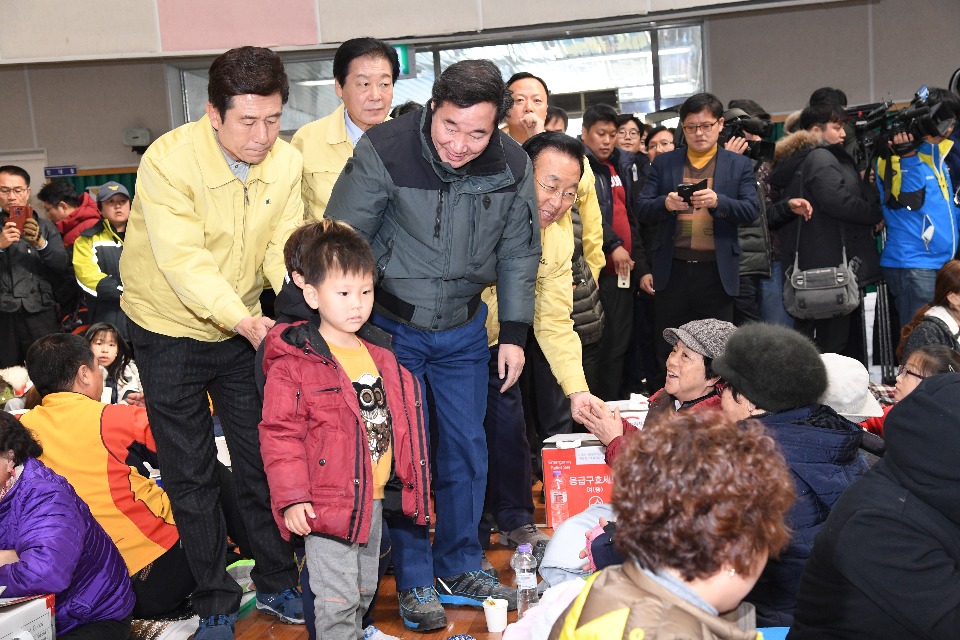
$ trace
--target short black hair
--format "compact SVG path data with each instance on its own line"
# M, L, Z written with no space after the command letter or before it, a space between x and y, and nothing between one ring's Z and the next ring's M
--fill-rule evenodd
M492 103L496 108L494 123L500 123L513 103L513 99L506 87L499 69L491 60L464 60L453 64L444 70L434 83L431 94L431 110L435 111L447 101L458 108L465 109L486 102Z
M811 95L808 102L810 106L829 104L833 104L838 105L844 108L848 105L848 98L844 91L831 87L822 87L815 90Z
M61 202L65 202L68 206L77 207L81 204L82 198L78 195L73 186L69 181L62 179L54 179L49 183L44 185L37 194L37 198L41 201L53 207L58 206Z
M575 159L579 164L581 178L584 170L583 159L585 152L582 142L563 133L546 131L530 137L521 145L530 157L532 162L536 161L537 157L545 150L551 149Z
M54 393L71 391L79 368L83 365L97 372L94 355L89 342L83 337L69 333L57 333L45 336L34 342L29 348L26 355L26 365L29 377L42 397Z
M728 109L740 109L746 113L751 117L767 121L771 119L770 114L758 103L751 99L736 99L728 101Z
M215 59L209 69L208 100L218 112L221 118L225 118L227 110L232 106L232 100L234 96L250 94L262 96L269 96L279 93L283 104L287 102L289 95L289 82L280 56L268 48L245 46L228 50Z
M798 122L800 129L809 130L814 126L823 128L828 123L842 123L846 120L844 110L840 104L827 102L808 106L804 108L800 115Z
M556 119L560 119L563 123L564 130L566 130L569 125L569 117L566 111L560 107L548 106L546 116L546 122Z
M613 124L616 128L618 125L618 113L612 106L605 104L597 104L587 108L584 113L582 119L582 125L584 129L589 130L598 122L605 122Z
M306 224L296 229L287 240L284 247L284 256L286 269L292 273L300 273L306 283L312 286L319 286L334 268L345 274L376 275L376 260L369 244L347 223L326 218L320 221Z
M410 100L393 108L390 113L390 118L396 118L407 113L415 111L419 111L423 109L423 105L415 101Z
M647 126L635 115L628 113L619 115L617 124L618 128L621 127L629 122L632 122L637 125L641 139L642 139L645 131L647 130Z
M548 99L550 95L550 92L544 80L541 78L529 72L517 72L510 77L506 83L507 89L514 83L520 80L527 79L533 79L539 82L543 88Z
M30 176L28 172L19 166L13 165L4 165L0 167L0 173L5 173L21 177L29 188L30 182Z
M955 119L960 119L960 98L954 93L946 89L937 87L929 87L929 93L928 102L933 103L942 103L950 112Z
M681 105L679 109L679 116L681 123L688 115L699 113L705 109L709 111L712 116L719 119L722 115L724 111L722 102L713 94L705 92L701 92L687 98Z
M400 65L397 52L391 45L378 39L366 37L347 40L340 45L335 54L333 61L333 75L341 87L345 84L351 62L356 59L367 56L374 58L384 58L391 64L393 82L396 82L400 74Z
M35 435L20 422L16 417L4 411L0 411L0 452L14 451L14 465L21 465L27 457L38 458L42 455L42 447L37 441Z

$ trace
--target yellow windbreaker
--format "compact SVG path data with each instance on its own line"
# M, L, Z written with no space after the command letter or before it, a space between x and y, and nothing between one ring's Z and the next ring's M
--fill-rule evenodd
M233 338L233 329L244 317L261 315L259 300L265 279L279 292L285 275L283 246L290 233L303 222L303 203L301 195L302 155L279 138L263 162L251 166L245 184L232 173L217 142L208 116L163 135L147 149L139 166L136 189L120 264L124 285L121 306L131 320L150 331L172 337L185 337L211 342Z
M336 110L329 115L301 127L292 138L291 143L304 157L303 178L303 196L306 221L318 221L322 219L334 185L347 161L353 154L354 146L347 132L344 117L344 107L342 103Z
M571 261L574 247L572 221L568 212L554 223L541 230L542 253L540 258L535 288L534 335L565 395L589 389L582 368L582 346L571 317L573 306L573 282ZM497 295L495 285L485 288L482 296L489 309L486 324L490 346L498 343L499 326L497 308Z

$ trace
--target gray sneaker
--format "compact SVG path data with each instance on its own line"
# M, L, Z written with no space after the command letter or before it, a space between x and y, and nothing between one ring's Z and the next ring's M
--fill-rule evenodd
M513 530L500 532L500 544L508 547L515 548L522 544L527 544L531 545L532 552L537 562L538 568L543 557L546 546L550 538L536 527L533 523L527 523Z
M418 631L428 631L447 627L447 619L443 608L439 601L436 589L432 586L402 590L398 593L400 614L406 627Z

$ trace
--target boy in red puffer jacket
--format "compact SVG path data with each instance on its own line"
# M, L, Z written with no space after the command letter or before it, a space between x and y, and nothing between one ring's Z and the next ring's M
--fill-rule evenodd
M382 512L403 512L424 527L428 524L429 471L426 434L421 412L420 389L416 379L398 363L390 347L390 335L367 323L373 306L375 260L369 245L347 224L326 220L300 227L286 242L284 253L287 268L309 306L319 311L311 321L276 325L265 338L263 366L266 377L260 442L275 520L287 540L292 533L304 536L311 588L315 596L317 637L354 638L362 636L361 619L370 604L377 586ZM384 490L388 482L400 492Z

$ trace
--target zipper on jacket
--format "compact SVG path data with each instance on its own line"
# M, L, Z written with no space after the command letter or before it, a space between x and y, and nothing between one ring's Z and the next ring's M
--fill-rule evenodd
M440 231L442 214L443 204L443 191L438 189L438 202L436 212L434 235L435 239L440 237Z
M366 445L366 437L365 432L361 443L360 434L361 428L359 424L359 420L355 418L355 428L356 444L354 476L354 498L348 533L349 540L355 542L359 537L359 533L362 522L363 510L363 499L367 482L366 473L366 466L364 456L369 456L369 451Z
M250 203L249 200L248 189L246 185L245 184L243 188L244 194L244 198L246 207L247 205L248 207Z
M327 388L315 390L312 391L312 393L319 393L336 392L340 392L341 388L339 387L330 387L332 388ZM299 390L298 393L299 395Z
M298 414L299 412L299 407L301 395L301 390L297 388L296 392L295 401L295 413Z

